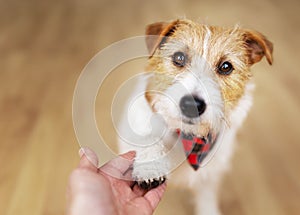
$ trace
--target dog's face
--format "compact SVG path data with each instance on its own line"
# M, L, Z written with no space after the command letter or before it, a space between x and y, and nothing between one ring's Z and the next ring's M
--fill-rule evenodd
M223 122L230 124L229 116L245 93L246 86L252 75L250 71L250 66L259 61L265 55L270 65L272 62L272 44L260 33L253 31L244 30L237 27L233 28L225 28L209 26L196 23L189 20L177 20L170 23L155 23L147 27L146 33L148 37L146 41L149 51L151 55L147 69L151 75L149 79L145 96L153 111L162 115L170 128L181 128L186 132L206 137L210 133L216 134L219 130ZM149 36L156 35L156 37Z

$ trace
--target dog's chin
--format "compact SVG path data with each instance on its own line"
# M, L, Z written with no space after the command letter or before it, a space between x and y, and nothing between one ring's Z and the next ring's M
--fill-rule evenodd
M196 123L192 121L186 121L188 122L183 121L182 126L180 129L181 130L185 133L188 134L192 134L194 136L206 138L209 134L214 133L215 133L211 128L209 125L200 123Z
M210 123L204 122L202 122L198 119L192 119L184 118L178 119L180 118L175 118L167 117L169 118L165 118L166 123L169 129L174 131L178 130L178 129L187 134L191 134L198 137L202 137L205 138L209 136L207 135L215 134L217 133Z
M160 113L161 116L163 116L164 121L170 131L174 131L178 130L178 129L187 134L191 134L195 136L200 137L206 138L210 135L215 135L219 133L218 129L215 128L210 122L201 120L200 118L196 118L178 117L171 116L167 114L163 113L165 114Z
M184 119L181 121L185 124L191 125L195 125L196 124L193 120L189 119Z

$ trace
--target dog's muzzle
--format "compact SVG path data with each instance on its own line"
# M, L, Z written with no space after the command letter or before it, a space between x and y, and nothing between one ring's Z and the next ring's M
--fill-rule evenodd
M217 136L213 137L210 132L206 138L202 137L201 138L196 136L192 134L187 134L178 129L176 131L183 145L187 159L187 160L191 166L192 166L195 171L199 168L202 162L205 158L211 151L215 144L217 139Z

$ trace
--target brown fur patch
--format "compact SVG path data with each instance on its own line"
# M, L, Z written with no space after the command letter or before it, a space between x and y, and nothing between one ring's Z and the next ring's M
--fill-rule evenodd
M249 63L253 64L260 61L264 55L266 58L269 64L272 65L273 61L272 52L273 54L273 45L265 36L260 33L256 31L251 30L247 30L244 34L244 40L246 41L248 53Z
M165 37L171 36L170 32L172 32L176 26L179 21L177 20L170 23L164 22L159 22L151 24L147 26L145 34L147 35L146 40L146 44L151 57L152 56L157 48Z

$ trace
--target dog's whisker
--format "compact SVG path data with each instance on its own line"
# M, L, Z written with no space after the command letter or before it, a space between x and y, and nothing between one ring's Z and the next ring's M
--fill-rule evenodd
M225 124L226 128L230 128L230 123L228 121L225 117L221 117L221 119Z

